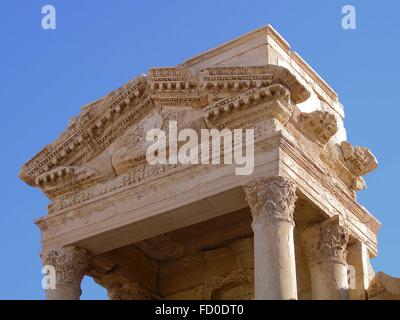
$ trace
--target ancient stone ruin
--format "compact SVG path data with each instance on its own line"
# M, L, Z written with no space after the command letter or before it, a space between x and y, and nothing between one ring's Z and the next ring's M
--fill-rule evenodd
M50 200L48 214L35 221L42 233L42 264L53 266L56 273L56 288L46 290L47 299L80 299L80 281L86 274L107 289L111 299L367 299L369 285L374 276L369 260L377 255L377 234L380 228L380 222L357 201L356 192L366 187L363 176L377 167L377 160L367 147L353 146L347 139L343 122L344 111L335 92L290 46L271 26L265 26L173 67L155 68L133 79L120 88L85 106L55 141L48 145L23 166L19 176L28 184L41 189ZM179 129L190 128L199 133L203 129L254 129L254 169L251 175L236 175L234 164L149 164L146 157L148 130L155 129L167 130L169 121L177 121ZM385 296L389 280L381 276L374 282L373 297ZM399 296L399 288L394 286L385 297Z

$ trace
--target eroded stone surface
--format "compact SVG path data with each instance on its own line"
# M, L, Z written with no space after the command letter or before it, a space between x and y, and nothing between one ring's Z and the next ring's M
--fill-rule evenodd
M369 286L368 291L368 300L400 300L400 279L389 276L382 272L376 273Z

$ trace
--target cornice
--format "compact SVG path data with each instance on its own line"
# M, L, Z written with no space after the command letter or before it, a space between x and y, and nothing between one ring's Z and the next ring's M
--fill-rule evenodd
M354 214L354 216L367 226L374 234L377 234L381 225L379 221L361 205L357 203L352 195L342 181L331 174L329 169L325 163L320 159L307 153L305 150L301 150L295 146L288 139L281 137L280 148L283 151L302 168L315 179L318 183L341 203L345 207Z
M267 37L271 37L278 46L298 65L301 69L305 71L310 78L334 101L336 101L338 97L337 93L329 86L307 62L297 53L291 50L290 44L269 24L245 34L232 40L214 48L210 49L191 58L182 63L180 66L185 67L189 67L198 64L223 53L231 49L250 41L259 36L266 36L266 43L268 42Z

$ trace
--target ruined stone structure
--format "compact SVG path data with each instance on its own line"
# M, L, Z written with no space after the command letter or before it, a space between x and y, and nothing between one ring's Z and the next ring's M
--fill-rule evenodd
M54 265L56 272L56 289L47 290L48 299L79 299L81 279L90 275L100 285L106 288L111 299L365 299L373 273L369 260L377 255L377 234L380 227L379 221L356 201L356 192L366 187L362 176L378 167L376 159L367 148L352 145L347 140L343 123L344 112L337 95L329 86L289 45L271 26L266 26L199 55L177 66L152 69L102 98L83 107L61 135L22 167L20 176L27 184L40 188L50 200L48 214L36 221L42 233L42 260L44 265ZM146 161L146 132L153 128L165 128L169 120L177 120L180 128L192 128L198 131L203 128L254 128L255 169L251 175L236 175L232 164L186 165L181 164L151 165Z

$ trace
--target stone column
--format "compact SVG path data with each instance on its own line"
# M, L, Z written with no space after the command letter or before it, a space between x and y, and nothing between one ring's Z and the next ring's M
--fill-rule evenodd
M294 227L293 214L294 208L294 204L297 199L295 192L296 188L295 184L286 178L279 176L275 176L268 178L260 178L243 187L253 216L252 228L254 233L254 298L258 300L278 300L297 299L297 293L295 259L293 231Z
M118 284L111 286L108 290L108 296L110 300L153 300L159 298L148 290L142 287L139 283L135 282L125 282L127 283Z
M373 277L373 271L369 261L369 255L367 247L363 242L357 241L351 245L347 246L347 252L348 250L347 259L348 266L349 286L349 300L367 300L367 292L369 284Z
M51 277L55 276L54 286L46 289L46 300L80 300L81 290L80 285L85 273L85 271L88 265L88 255L86 250L71 246L51 249L41 254L42 262L48 272L48 276ZM52 269L56 274L52 274Z
M310 227L304 231L303 236L306 252L309 262L311 277L312 300L348 300L348 282L346 256L346 248L349 238L349 232L342 219L338 214L320 224Z

